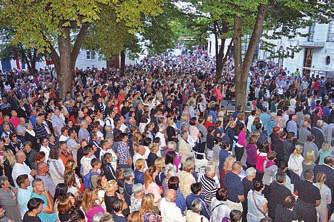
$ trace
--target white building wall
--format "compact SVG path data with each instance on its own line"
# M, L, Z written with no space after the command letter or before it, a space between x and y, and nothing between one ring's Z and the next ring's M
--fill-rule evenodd
M106 68L106 61L100 55L96 53L94 58L91 58L87 57L87 50L81 50L78 56L76 64L76 67L80 69L86 69L87 67L92 68L94 67L99 69Z
M290 73L295 72L297 68L302 71L304 64L305 48L309 47L313 48L313 52L312 63L311 68L317 70L321 71L334 72L334 42L328 41L328 36L329 24L315 24L314 31L313 40L308 42L308 37L298 37L291 39L284 36L280 39L276 40L266 40L276 45L273 51L278 51L282 45L284 51L288 46L297 46L301 49L299 52L295 53L293 58L283 58L283 65ZM215 42L214 35L210 34L208 41L208 53L211 57L215 57ZM269 53L262 50L260 50L258 54L258 60L265 60L269 59ZM304 34L309 33L309 27L298 30L298 31ZM330 64L326 66L326 57L330 55ZM278 62L278 57L273 61ZM268 31L269 36L271 31ZM227 45L224 49L227 50Z

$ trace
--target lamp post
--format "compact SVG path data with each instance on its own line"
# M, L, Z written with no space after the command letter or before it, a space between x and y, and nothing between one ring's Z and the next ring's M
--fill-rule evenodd
M279 65L282 66L283 66L284 53L284 49L282 45L281 45L278 52L279 52Z

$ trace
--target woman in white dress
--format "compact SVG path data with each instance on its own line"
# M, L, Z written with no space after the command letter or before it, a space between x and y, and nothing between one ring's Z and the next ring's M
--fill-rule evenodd
M304 159L302 155L302 146L298 145L295 148L294 152L290 155L288 162L288 168L298 175L299 176L301 176L303 171L303 163Z
M326 180L326 175L323 173L318 173L316 176L316 182L314 185L319 188L321 196L321 200L320 204L316 209L319 216L318 218L318 222L327 222L328 220L328 209L327 207L330 203L331 205L331 192L330 188L326 185L324 184Z
M60 183L64 183L64 175L65 167L63 163L59 157L59 150L57 149L54 149L50 150L50 155L48 161L49 169L49 173L52 179L56 185Z

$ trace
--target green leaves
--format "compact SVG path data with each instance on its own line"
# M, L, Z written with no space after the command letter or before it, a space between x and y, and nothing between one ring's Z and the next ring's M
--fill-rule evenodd
M98 51L107 58L119 53L125 49L129 49L134 52L140 52L140 47L138 37L138 33L143 33L147 25L148 21L159 15L163 12L162 8L163 4L162 0L127 0L120 2L115 2L109 5L109 7L104 7L100 14L100 19L90 27L87 38L85 39L84 48L93 49Z

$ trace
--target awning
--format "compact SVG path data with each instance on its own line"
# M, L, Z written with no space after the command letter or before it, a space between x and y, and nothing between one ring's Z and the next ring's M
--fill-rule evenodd
M300 42L299 45L300 47L309 48L323 48L325 44L324 42Z

